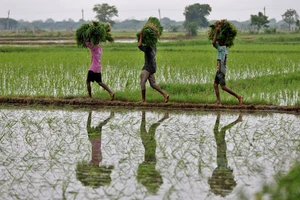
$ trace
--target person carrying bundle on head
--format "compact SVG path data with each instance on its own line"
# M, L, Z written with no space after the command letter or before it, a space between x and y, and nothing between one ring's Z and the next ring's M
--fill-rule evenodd
M214 82L214 86L215 92L217 99L217 105L222 105L221 103L219 90L218 86L220 83L222 90L223 90L234 96L238 99L240 105L241 105L243 101L243 97L237 94L232 90L226 86L225 78L226 70L226 63L228 56L228 49L232 44L233 46L233 41L232 41L235 35L233 37L229 38L225 36L220 36L218 40L217 42L217 40L219 33L220 35L220 30L222 26L221 24L217 24L213 37L212 42L213 47L218 50L217 55L217 70ZM228 41L225 40L228 39Z
M99 42L107 42L105 41L113 42L114 40L110 34L111 28L109 24L104 23L96 21L92 21L92 22L88 24L86 23L81 25L81 27L76 30L76 40L78 47L89 48L91 53L91 63L88 72L86 82L89 97L92 98L91 83L95 81L100 86L108 92L110 96L110 100L113 101L114 99L114 94L107 85L102 82L102 66L101 62L102 52L102 48Z
M150 86L154 89L161 93L164 97L164 102L167 103L169 99L169 94L168 94L161 89L156 83L155 77L154 75L156 72L156 43L162 31L162 27L160 26L159 21L155 18L149 18L148 22L141 31L137 34L138 40L138 47L141 51L145 52L144 53L145 62L140 76L141 79L140 82L142 94L142 103L146 102L146 85L145 85L148 79L149 80ZM144 34L146 33L147 35Z

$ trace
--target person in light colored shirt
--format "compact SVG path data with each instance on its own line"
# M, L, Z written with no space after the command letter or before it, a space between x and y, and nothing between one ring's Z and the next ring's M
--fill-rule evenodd
M226 65L228 54L228 49L226 46L224 41L218 41L218 44L217 41L217 34L219 33L220 27L217 27L212 42L213 47L217 49L218 53L217 54L217 72L215 77L214 86L215 92L217 99L217 105L222 105L221 103L219 90L218 86L220 83L222 90L223 90L234 96L238 99L240 105L241 105L243 101L243 97L237 94L232 90L226 86L225 78L226 70Z

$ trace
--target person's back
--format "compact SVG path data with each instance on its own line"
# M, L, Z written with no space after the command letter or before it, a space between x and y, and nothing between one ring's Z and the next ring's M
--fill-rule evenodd
M212 43L213 47L217 49L217 70L215 78L214 85L215 92L217 99L217 105L221 105L220 95L219 91L218 86L220 83L222 90L223 90L234 96L238 99L240 105L241 105L243 101L243 97L237 94L232 90L226 86L226 83L225 78L228 52L228 49L226 45L226 41L218 41L217 43L217 36L220 30L220 27L217 27L213 38Z
M220 60L220 64L219 62L218 65L220 68L218 70L222 72L225 76L226 72L226 57L228 56L226 56L228 52L227 47L224 45L219 45L223 43L220 42L218 43L213 44L214 48L216 48L218 52L217 53L217 59L218 63Z
M143 69L146 70L151 73L155 73L156 71L156 50L157 52L156 46L145 46L141 45L139 46L138 46L140 50L144 52L145 63L144 64Z
M228 52L228 47L226 44L225 55L225 60L224 65L225 63L225 67L227 70L227 62L229 50Z
M89 97L92 98L91 83L92 82L96 81L98 84L108 92L110 96L110 100L113 101L114 99L114 93L110 90L108 86L102 82L102 73L101 75L102 67L101 62L102 52L102 48L100 44L94 45L91 44L90 39L89 37L86 42L86 46L90 49L92 57L91 60L91 64L89 68L87 77L86 82L88 93Z
M96 46L91 45L89 41L88 42L87 40L86 45L91 51L92 56L91 65L89 69L90 70L96 73L102 72L101 71L102 67L101 63L102 51L102 47L99 45L94 45Z
M151 87L156 90L164 96L164 100L166 104L167 103L169 99L169 95L162 90L156 83L155 77L156 69L156 46L144 46L143 43L143 32L141 31L140 33L138 47L140 50L144 52L144 54L145 62L141 72L140 79L141 79L140 84L142 92L142 103L146 102L146 87L145 83L149 80L150 84Z

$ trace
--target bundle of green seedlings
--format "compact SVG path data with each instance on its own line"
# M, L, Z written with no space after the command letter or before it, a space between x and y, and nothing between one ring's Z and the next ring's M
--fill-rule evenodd
M218 20L214 22L214 24L209 25L210 29L208 33L208 39L211 40L212 40L216 31L216 28L219 27L220 29L216 39L218 41L223 41L227 47L230 47L234 45L234 38L235 38L237 34L237 30L232 23L228 22L228 21L224 19L222 20Z
M141 31L136 34L138 42L140 38L140 32L142 32L143 33L142 44L146 46L155 46L158 41L158 40L162 34L163 30L163 28L160 23L160 22L157 18L153 17L149 17L148 21L146 23L141 30Z
M92 45L97 45L101 42L107 42L105 41L113 42L114 40L111 34L111 27L109 23L104 23L97 21L91 21L93 22L82 24L76 31L76 42L79 47L82 47L87 48L86 44L86 40L87 42L89 40Z

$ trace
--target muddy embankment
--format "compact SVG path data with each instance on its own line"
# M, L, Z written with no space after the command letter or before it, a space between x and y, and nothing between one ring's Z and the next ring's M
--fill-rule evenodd
M170 102L166 103L160 102L150 102L144 103L140 102L116 101L109 101L96 99L86 98L60 98L24 97L0 97L0 104L4 105L13 106L32 106L36 105L45 106L68 107L79 108L104 108L111 107L129 109L143 108L148 109L170 109L182 111L189 110L216 110L239 111L259 111L280 112L293 113L300 114L300 106L287 106L265 105L253 105L249 104L239 105L224 105L220 106L215 104L208 104L188 103Z

